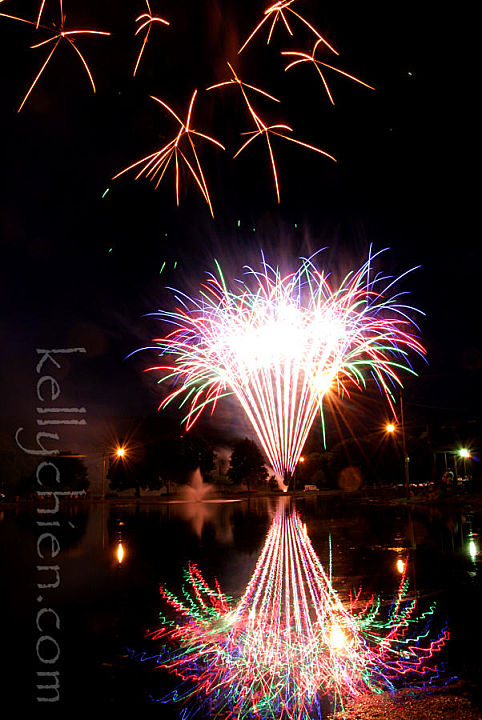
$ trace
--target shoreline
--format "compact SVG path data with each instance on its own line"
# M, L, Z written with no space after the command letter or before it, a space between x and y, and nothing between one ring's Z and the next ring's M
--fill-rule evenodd
M418 507L419 506L444 506L449 505L482 507L482 492L450 493L436 497L421 495L405 496L403 488L366 489L352 490L332 489L311 491L293 490L285 493L276 491L226 492L214 491L207 497L200 499L186 499L180 492L169 495L113 496L88 496L84 498L74 497L65 497L60 500L60 505L92 505L96 504L117 505L140 505L191 504L204 503L209 504L248 501L262 499L290 498L290 500L297 500L313 498L338 499L349 502L354 500L362 504ZM16 500L0 500L0 509L14 509L47 503L38 498L20 498Z

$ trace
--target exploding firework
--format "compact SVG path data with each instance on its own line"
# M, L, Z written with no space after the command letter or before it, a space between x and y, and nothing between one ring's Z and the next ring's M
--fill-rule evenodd
M279 103L279 100L258 87L242 82L229 62L227 62L233 76L231 79L206 88L209 90L233 84L237 84L241 91L252 119L254 122L256 130L245 132L241 134L249 136L245 143L241 146L234 156L235 159L256 137L264 136L267 144L275 186L278 203L280 202L280 193L278 175L270 135L277 136L303 147L321 154L336 162L335 158L319 148L313 146L301 141L287 135L286 132L293 132L292 128L284 124L274 124L268 126L254 109L252 104L248 98L247 90L251 90L272 100Z
M290 476L299 460L307 436L316 416L320 414L323 423L324 400L337 395L348 396L351 388L363 389L371 377L387 399L393 412L393 389L401 385L399 371L414 372L407 357L411 351L424 355L424 349L413 333L415 326L410 316L411 308L402 303L400 294L390 295L396 279L373 273L372 264L375 256L371 255L358 271L349 273L338 287L332 287L326 274L315 267L315 257L303 259L297 271L286 275L263 262L259 270L247 268L244 279L235 281L230 288L219 266L216 275L209 274L197 299L179 295L182 306L176 311L160 311L154 315L176 327L164 337L155 339L163 362L149 369L162 373L159 382L172 382L175 388L162 400L161 408L174 401L188 407L185 422L189 430L207 406L213 411L218 400L225 395L234 394L252 425L271 465L280 476Z
M271 24L267 40L267 44L269 44L275 27L278 21L282 21L289 34L293 37L293 33L287 18L289 14L301 21L331 52L338 54L337 52L318 31L314 26L310 23L291 7L296 0L279 0L265 9L263 18L255 28L237 53L240 54L246 47L252 39L265 23L271 21Z
M373 90L374 88L366 83L342 70L320 60L315 58L316 52L321 40L318 40L315 44L311 55L304 52L296 51L282 51L282 55L296 58L287 65L285 71L305 62L312 63L316 69L321 79L326 92L331 103L334 105L333 97L324 74L323 68L326 68L342 75L368 88Z
M179 207L180 161L184 163L193 177L210 209L211 215L214 215L208 188L194 142L193 137L201 138L210 142L224 150L224 146L214 138L195 130L191 126L191 122L194 103L197 95L196 89L191 97L185 123L180 119L173 109L162 100L154 96L150 97L157 102L173 116L180 126L177 135L168 143L159 150L137 161L115 175L113 180L135 168L140 168L135 178L136 180L144 175L155 184L156 190L159 185L172 159L174 159L175 169L175 182L176 202Z
M136 75L144 50L148 41L150 32L152 28L153 23L160 23L165 25L169 25L168 21L159 17L153 16L151 10L148 0L145 0L147 9L147 12L143 13L137 17L136 22L138 22L139 26L135 34L136 36L144 30L146 31L144 37L137 59L133 73L134 77Z
M320 702L327 697L342 707L345 699L396 688L416 680L418 686L433 681L439 671L429 666L430 660L449 637L445 628L434 641L428 641L428 619L434 612L434 605L417 618L415 614L415 600L408 597L408 584L405 567L397 594L386 613L380 599L373 596L363 604L359 593L343 604L311 545L306 529L297 513L279 509L275 516L253 574L241 599L235 602L223 594L218 584L211 589L196 566L190 564L185 576L191 592L185 590L183 601L163 588L161 594L175 614L175 620L164 619L163 626L149 635L164 644L159 656L159 666L173 672L185 682L163 701L185 702L195 694L196 704L208 712L209 717L307 720L320 714Z
M53 23L51 27L45 26L40 24L40 20L44 7L44 3L41 4L37 21L33 22L22 18L2 13L0 13L0 16L4 17L34 26L37 29L42 29L52 33L51 37L31 46L31 49L47 46L53 43L49 53L23 99L18 109L19 113L22 109L59 45L64 41L73 49L80 59L95 93L96 89L92 74L84 56L77 46L77 40L79 35L94 35L109 36L110 32L86 29L67 29L65 26L66 17L63 11L63 7L62 0L60 0L60 18L58 24Z

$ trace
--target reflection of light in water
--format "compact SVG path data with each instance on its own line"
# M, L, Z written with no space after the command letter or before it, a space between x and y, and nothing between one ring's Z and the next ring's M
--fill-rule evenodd
M199 467L193 472L192 471L188 484L181 489L181 494L184 499L191 502L202 502L213 490L213 486L209 484L204 483L202 474Z
M123 546L121 542L120 541L116 553L118 562L120 565L123 561L125 553L124 550Z
M185 522L189 523L194 533L201 539L205 524L210 524L214 530L216 540L224 544L233 542L233 534L232 515L234 507L243 502L243 499L208 499L201 502L191 502L184 500L175 500L169 501L170 511L171 513Z
M402 559L399 558L396 564L398 572L401 574L404 572L405 568L405 564Z
M472 559L474 560L477 554L477 547L474 541L475 540L470 540L469 544L468 545L468 551Z
M186 572L181 599L161 586L161 596L181 619L179 623L167 621L161 613L162 626L148 634L162 645L161 655L156 656L162 667L175 674L182 682L162 701L187 702L196 694L196 702L213 717L257 718L265 720L281 717L291 720L307 720L320 714L322 696L334 697L336 706L346 697L394 690L397 677L405 684L408 678L414 678L418 687L438 677L438 670L428 662L450 636L445 626L432 642L428 638L427 618L434 613L434 605L419 618L414 615L415 603L408 599L406 571L402 574L398 591L387 618L379 599L372 597L361 612L358 606L359 593L346 608L341 602L315 552L297 511L287 512L285 496L280 502L254 570L242 597L236 600L225 595L218 584L208 585L197 566L190 563ZM409 633L411 623L415 632Z

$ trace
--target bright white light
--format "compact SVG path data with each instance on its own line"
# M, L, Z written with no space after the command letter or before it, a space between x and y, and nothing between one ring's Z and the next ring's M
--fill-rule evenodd
M312 385L315 390L319 395L323 395L328 392L331 386L333 381L333 377L331 373L322 372L318 372L314 377L312 381Z
M346 637L342 629L339 626L335 625L331 628L330 635L330 645L336 650L341 650L346 645L347 641Z
M122 543L119 543L117 550L117 556L118 562L120 565L123 561L125 553L123 548Z
M402 559L398 559L397 562L397 569L400 574L404 573L405 565Z
M477 554L477 547L474 541L470 540L468 547L468 551L472 559L476 559L475 558Z

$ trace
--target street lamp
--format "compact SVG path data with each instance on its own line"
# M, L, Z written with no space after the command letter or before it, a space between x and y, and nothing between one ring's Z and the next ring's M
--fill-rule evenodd
M105 501L105 489L106 467L106 459L107 455L115 455L119 459L126 457L126 451L125 447L118 446L114 452L105 450L103 451L102 464L102 500Z
M403 406L403 400L402 393L400 390L400 423L399 425L401 432L402 449L404 461L404 479L407 498L409 497L409 458L407 453L405 432L405 428ZM394 434L397 427L394 423L388 422L385 426L385 431L389 434Z
M400 413L401 421L402 443L402 447L404 458L405 483L406 489L406 493L408 499L409 496L409 457L407 453L405 433L405 427L403 405L403 397L401 389L400 391Z

